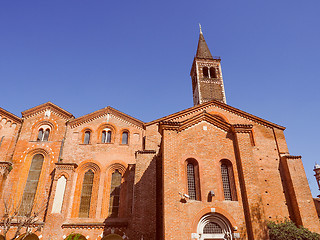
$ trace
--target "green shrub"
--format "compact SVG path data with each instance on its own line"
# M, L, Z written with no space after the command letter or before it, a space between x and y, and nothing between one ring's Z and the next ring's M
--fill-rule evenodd
M298 227L291 221L287 219L283 222L274 222L272 221L268 223L269 234L270 240L320 240L320 235L317 233L312 232L302 226Z
M86 238L82 235L78 233L73 233L69 235L65 240L86 240Z

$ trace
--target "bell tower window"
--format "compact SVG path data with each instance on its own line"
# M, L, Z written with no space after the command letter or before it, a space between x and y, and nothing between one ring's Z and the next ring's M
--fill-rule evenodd
M216 69L214 67L210 67L210 77L213 78L217 78Z
M205 77L209 77L209 74L208 67L203 67L203 76Z

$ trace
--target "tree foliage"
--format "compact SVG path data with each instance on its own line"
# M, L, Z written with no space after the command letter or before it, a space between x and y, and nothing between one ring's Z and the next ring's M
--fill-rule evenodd
M270 240L320 240L320 234L312 232L306 228L305 228L301 226L297 227L293 222L287 219L285 221L281 222L274 222L272 221L268 223L269 232L269 236Z
M86 240L86 238L82 235L78 233L73 233L69 235L65 240Z

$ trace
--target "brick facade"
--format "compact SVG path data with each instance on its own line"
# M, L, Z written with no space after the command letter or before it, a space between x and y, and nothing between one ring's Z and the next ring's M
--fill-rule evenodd
M33 230L39 239L63 239L74 233L78 233L89 239L149 239L183 240L188 239L267 239L266 223L270 220L281 220L289 218L313 231L320 232L319 221L300 157L290 155L283 132L285 128L227 105L225 99L222 76L206 80L201 68L213 66L221 74L220 60L213 59L201 32L197 54L191 72L194 95L195 106L151 122L145 123L110 107L76 118L70 113L51 103L46 103L23 112L20 118L0 108L0 188L1 202L8 202L18 209L26 190L26 184L32 176L30 169L35 155L41 154L44 158L33 198L28 200L33 206L33 211L40 211L39 219L33 226ZM40 129L50 129L48 140L39 139ZM118 173L122 176L118 186L114 184L113 173ZM85 206L88 215L84 217L81 206ZM84 186L85 177L88 172L91 177ZM102 134L104 132L110 134L108 139ZM8 233L13 234L15 227ZM188 164L192 165L188 172ZM3 213L3 203L0 208Z

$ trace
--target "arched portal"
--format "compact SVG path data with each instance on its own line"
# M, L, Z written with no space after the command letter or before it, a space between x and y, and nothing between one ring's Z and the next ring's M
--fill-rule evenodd
M198 224L197 231L198 236L199 236L198 240L230 240L234 239L232 235L231 225L230 224L228 220L223 216L219 214L215 213L210 213L205 215L200 219L200 220Z
M115 234L112 234L108 235L102 238L101 240L123 240L123 238L119 235Z
M17 239L18 240L24 239L25 240L39 240L38 236L34 234L31 234L25 237L25 234L20 235Z

